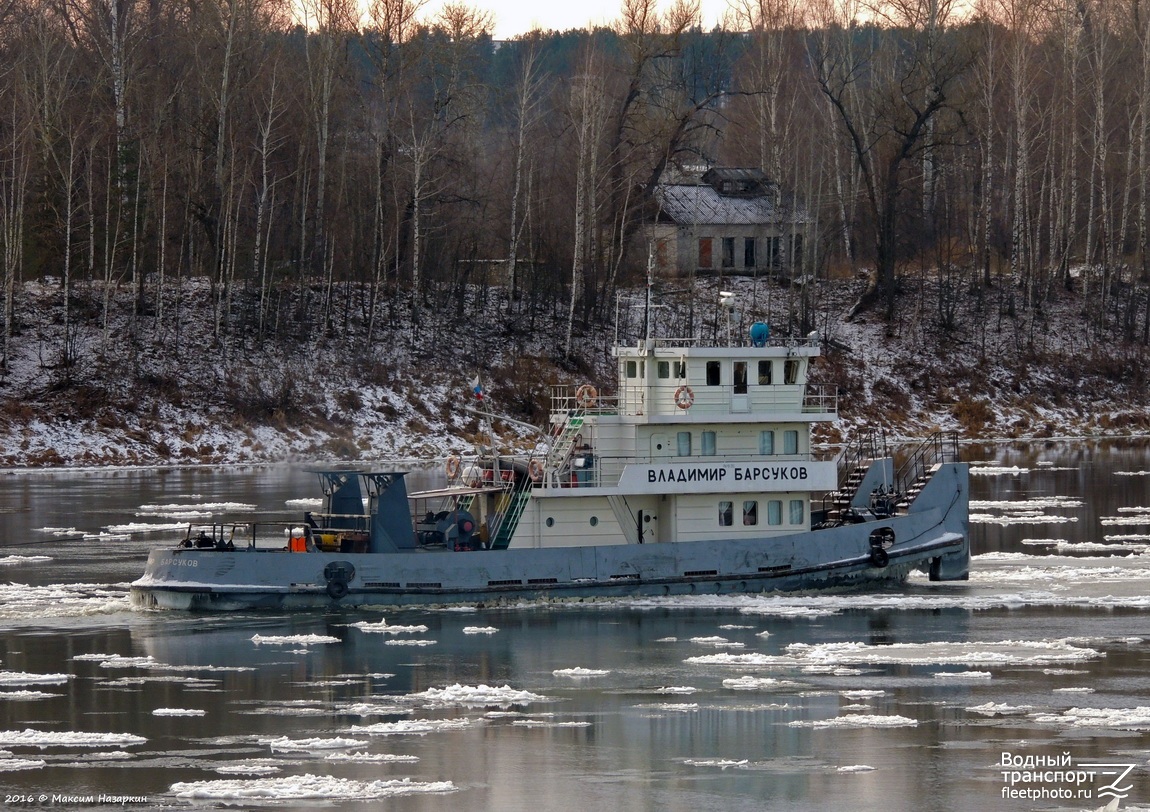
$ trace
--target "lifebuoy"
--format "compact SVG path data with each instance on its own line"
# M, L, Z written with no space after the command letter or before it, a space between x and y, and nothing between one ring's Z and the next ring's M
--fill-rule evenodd
M459 457L454 455L447 458L445 465L445 472L448 480L454 480L459 474L461 466L461 461Z
M333 579L327 582L326 592L334 600L339 600L346 596L349 591L348 584L344 581L340 579Z
M529 473L530 477L533 482L538 482L542 479L544 471L544 467L541 461L537 459L532 459L529 464Z
M880 569L885 568L889 563L889 555L886 550L880 547L872 547L870 554L870 560L873 566Z
M576 401L579 406L583 408L589 408L594 405L598 395L596 388L590 384L582 384L576 391Z
M694 401L694 394L692 389L686 385L681 385L676 390L674 394L675 402L678 408L686 410L692 406Z

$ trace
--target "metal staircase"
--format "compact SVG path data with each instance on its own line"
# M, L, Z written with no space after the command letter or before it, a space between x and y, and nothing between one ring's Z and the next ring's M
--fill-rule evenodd
M905 512L942 464L959 461L958 442L958 432L940 432L932 435L917 447L898 469L895 476L895 487L903 495L897 506L901 512Z
M568 415L561 431L554 439L544 459L544 469L546 477L553 477L562 471L569 461L576 444L576 438L580 437L584 426L584 419L581 412L576 412ZM558 484L549 480L549 484Z
M824 507L829 518L834 519L838 518L842 512L851 506L865 477L871 462L888 456L885 432L881 429L870 429L858 434L837 458L837 476L838 488L824 496Z
M509 493L510 502L499 521L494 533L491 538L490 549L497 550L503 550L507 548L521 518L529 499L533 484L529 477L521 477L516 480L515 484Z

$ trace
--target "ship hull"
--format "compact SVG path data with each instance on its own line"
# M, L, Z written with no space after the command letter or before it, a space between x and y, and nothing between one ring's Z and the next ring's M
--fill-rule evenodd
M488 605L513 602L684 595L753 593L872 586L902 582L914 568L930 572L932 580L964 580L970 563L965 499L922 509L874 521L758 539L736 538L701 541L463 552L337 553L244 549L229 551L186 549L152 551L144 575L130 587L137 607L213 611L263 609L284 610L372 606ZM876 553L876 531L888 532L881 553Z

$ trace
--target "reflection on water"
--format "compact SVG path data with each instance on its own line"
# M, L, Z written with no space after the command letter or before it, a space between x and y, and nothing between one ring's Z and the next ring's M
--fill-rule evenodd
M1135 542L1104 537L1139 534L1139 524L1103 522L1150 505L1144 446L1092 443L995 446L971 450L973 458L994 464L973 477L976 560L970 583L935 585L918 578L902 589L876 593L619 601L475 610L200 616L129 611L125 591L152 545L176 537L171 529L101 540L108 527L167 520L137 515L143 506L241 503L260 516L293 515L287 501L313 496L313 476L293 468L11 474L0 483L0 511L6 512L0 609L0 772L6 794L94 797L84 808L314 808L320 801L337 808L553 810L1095 809L1109 797L1006 798L1004 789L1063 789L1057 782L1004 784L1002 753L1137 763L1123 807L1150 806L1150 679L1148 670L1150 574ZM147 796L147 803L98 802L100 796ZM1081 555L1069 545L1121 545Z

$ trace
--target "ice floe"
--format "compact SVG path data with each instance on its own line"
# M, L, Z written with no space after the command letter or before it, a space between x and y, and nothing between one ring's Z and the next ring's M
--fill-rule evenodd
M1034 710L1034 707L1029 705L1012 705L1005 703L988 702L981 705L973 706L965 708L966 711L988 716L1023 714Z
M554 721L531 719L512 720L511 726L530 728L585 728L591 726L591 722L585 721Z
M45 585L13 584L0 584L0 620L30 620L38 622L58 618L91 616L132 611L127 585L72 583Z
M164 708L157 708L152 711L152 715L156 716L171 717L201 717L206 715L206 711L202 709Z
M896 715L853 714L821 720L797 720L786 723L790 727L802 727L818 729L835 728L877 728L914 727L918 725L918 721L908 717Z
M957 642L902 643L878 645L862 643L790 644L784 650L800 664L808 662L859 664L911 664L1040 665L1083 661L1100 657L1101 653L1093 649L1077 646L1064 641L1033 641L1008 640L989 642L975 641Z
M22 731L9 730L0 732L0 746L9 747L13 746L45 748L52 747L92 747L96 748L113 746L118 747L131 746L145 743L148 739L131 734L55 731L42 731L29 728Z
M472 635L479 634L494 634L498 632L497 627L487 626L467 626L462 629L464 634Z
M296 776L242 780L219 780L171 784L170 791L177 798L192 800L238 801L255 799L269 801L332 800L361 801L416 794L457 792L457 788L451 781L421 782L408 778L371 781L363 781L307 774Z
M745 759L738 760L715 758L707 759L684 759L683 763L690 766L703 767L717 767L721 769L745 767L749 764L749 760Z
M267 745L274 752L311 752L327 750L343 750L363 747L367 745L366 741L356 739L336 737L331 738L317 737L302 739L292 739L285 736L272 739L260 739L259 743Z
M386 646L412 646L417 647L435 645L437 641L425 639L390 639L383 642Z
M838 767L836 772L841 773L862 773L875 771L874 766L864 765L847 765Z
M409 698L433 707L470 706L478 707L495 706L507 707L513 705L550 701L548 697L511 688L508 684L500 687L482 684L473 686L455 683L442 689L430 688L422 692L411 694Z
M280 767L273 765L260 763L252 764L242 763L222 765L214 768L215 772L227 775L270 775L278 773L282 771Z
M71 679L72 675L59 673L37 674L21 672L0 671L0 687L35 685L54 685L65 684Z
M799 683L783 679L755 677L749 675L736 678L722 680L723 687L734 690L750 691L779 690L800 687Z
M35 700L63 696L63 694L47 692L26 690L18 691L0 691L0 701L18 701Z
M472 721L468 719L422 719L420 720L404 720L393 722L382 722L370 725L354 726L346 731L354 734L377 735L383 736L394 735L425 735L433 732L465 729L472 726Z
M658 694L677 695L690 695L695 693L699 690L693 687L685 686L666 686L655 689L654 693Z
M333 753L324 757L326 761L361 763L414 763L419 761L419 757L414 755L382 753L342 753Z
M936 672L931 675L937 679L979 680L984 679L988 680L992 678L992 672L971 670L969 671L947 672Z
M386 620L381 620L377 622L372 622L364 621L350 624L350 626L365 632L375 633L398 634L425 633L430 629L425 625L389 625Z
M251 641L257 645L283 645L287 644L298 645L328 644L341 642L339 638L333 636L313 634L289 635L264 635L256 634L251 637Z
M573 667L571 668L558 669L551 671L554 676L578 678L586 678L604 676L609 674L610 670L592 669L581 667Z
M1135 729L1140 730L1150 729L1150 707L1140 706L1131 708L1071 708L1064 711L1051 713L1032 713L1029 718L1035 722L1043 724L1052 724L1077 728Z
M52 556L34 555L7 555L0 558L0 566L9 566L25 564L49 562L53 560Z
M0 760L0 772L15 771L37 769L44 767L47 763L43 760L35 759L4 758Z

